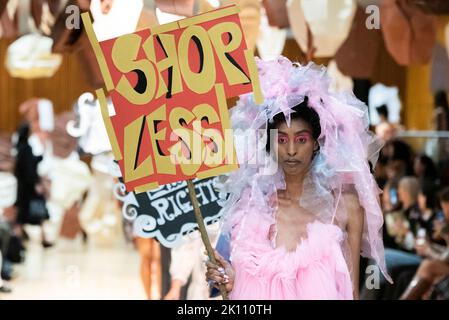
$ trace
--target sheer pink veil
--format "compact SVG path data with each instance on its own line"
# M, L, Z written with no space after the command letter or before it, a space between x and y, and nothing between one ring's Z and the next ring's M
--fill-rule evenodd
M300 205L317 214L320 220L331 224L335 219L343 221L347 218L339 203L340 195L350 186L357 194L365 213L361 255L374 259L386 279L392 282L386 270L382 234L383 218L379 198L380 191L370 169L375 167L382 144L369 129L368 107L350 92L333 93L329 91L330 79L327 75L325 67L310 63L304 66L293 62L282 56L276 60L270 61L257 60L261 87L264 97L264 104L256 105L252 94L242 95L236 105L231 110L231 120L234 131L234 139L240 168L225 177L218 186L222 195L228 195L227 200L222 199L224 208L224 228L225 232L239 217L237 207L243 192L249 193L246 205L257 206L268 206L276 190L286 186L280 169L272 170L273 156L267 153L265 148L268 137L266 128L275 115L282 111L289 125L291 110L308 96L308 105L314 109L320 117L321 133L319 140L320 150L314 158L309 174L304 183L304 190Z

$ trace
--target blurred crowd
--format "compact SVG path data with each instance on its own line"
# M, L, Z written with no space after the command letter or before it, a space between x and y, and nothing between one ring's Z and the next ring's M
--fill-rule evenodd
M381 199L385 222L383 231L387 267L394 283L390 284L382 278L378 286L370 286L364 281L361 290L363 299L449 299L449 141L448 137L435 140L428 140L423 149L432 150L431 154L413 151L412 146L398 136L396 128L385 120L385 108L380 108L379 114L384 120L380 122L381 130L376 127L376 132L386 141L375 169L375 175L379 186L382 190ZM434 129L436 133L449 130L449 109L445 92L437 92L435 96ZM362 278L367 275L362 273ZM430 143L433 147L429 148Z
M0 258L1 273L0 292L6 293L11 292L11 287L5 283L19 276L14 269L14 265L25 262L28 241L33 237L28 232L34 230L40 232L40 244L46 249L53 247L56 241L62 238L69 240L78 238L86 245L89 238L104 243L115 238L122 230L119 205L114 199L112 190L115 182L114 178L108 171L107 164L110 158L107 152L100 153L94 157L83 151L79 143L80 138L69 134L67 129L78 121L75 112L65 112L54 116L52 101L34 98L24 102L19 108L24 120L14 133L0 136Z
M196 231L185 237L183 244L173 250L163 247L155 239L135 237L132 222L123 218L120 200L116 197L118 177L106 131L103 124L99 105L91 93L84 93L76 102L72 111L54 115L51 101L44 99L29 99L19 107L23 120L14 133L0 135L0 262L1 270L0 295L10 293L15 279L21 276L14 267L25 262L30 242L36 243L36 232L29 234L30 229L40 233L39 242L45 250L53 250L62 240L77 242L86 247L107 246L120 250L136 250L140 258L140 270L129 271L141 279L146 299L206 299L209 291L205 285L203 268L204 250L201 239ZM218 228L217 224L208 227L212 241L218 236ZM124 242L127 246L120 246Z
M40 243L47 251L60 239L80 239L86 245L90 242L105 243L126 239L137 251L140 257L140 277L148 299L208 299L209 294L204 278L204 248L200 236L188 236L180 247L171 250L160 245L156 240L134 237L132 223L122 218L121 205L114 195L114 187L118 179L111 168L113 160L98 105L91 94L81 95L72 112L53 115L51 101L43 99L31 99L19 106L24 121L12 135L0 135L0 261L1 271L0 294L11 292L15 277L20 277L14 266L25 261L28 237L26 225L34 225L41 229ZM395 283L389 283L379 275L377 282L369 278L371 261L363 260L361 276L361 299L449 299L449 138L431 139L417 152L400 134L402 128L397 124L388 122L388 107L381 105L375 109L380 120L373 130L384 142L374 173L382 192L380 197L385 221L383 229L387 268ZM447 132L449 128L449 108L445 92L435 94L434 132ZM218 226L209 226L211 241L215 244L219 231ZM47 224L53 225L53 234L48 232ZM137 278L139 270L135 270Z

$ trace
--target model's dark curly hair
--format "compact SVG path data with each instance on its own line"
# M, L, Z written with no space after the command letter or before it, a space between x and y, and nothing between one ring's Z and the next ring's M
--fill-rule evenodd
M304 121L310 125L312 132L312 136L315 140L318 139L321 134L321 130L320 119L318 113L312 108L308 104L308 98L307 95L304 99L304 101L292 108L293 111L290 116L291 120L300 119ZM272 122L269 122L267 129L267 138L268 136L266 147L267 152L270 152L270 130L278 128L280 124L286 122L285 115L281 112L273 117Z

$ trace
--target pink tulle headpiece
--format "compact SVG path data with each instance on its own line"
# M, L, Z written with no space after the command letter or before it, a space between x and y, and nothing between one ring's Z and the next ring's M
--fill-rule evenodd
M326 223L338 222L344 224L347 218L346 211L339 202L342 193L349 189L354 189L365 212L365 222L363 232L362 255L374 259L387 279L391 281L386 271L382 233L383 217L379 200L380 191L369 168L374 168L382 144L368 129L368 107L350 92L333 93L329 91L330 79L327 75L325 67L310 63L305 66L292 62L283 56L273 61L257 61L264 100L263 105L256 105L252 94L243 95L231 111L231 121L233 126L235 143L240 165L240 169L230 174L220 186L222 193L230 195L224 203L225 229L232 220L233 208L245 190L250 190L250 199L252 207L268 206L275 191L286 187L281 168L272 173L267 169L273 161L273 157L265 151L268 124L274 116L282 112L290 126L290 116L294 107L304 101L308 96L308 105L316 111L320 118L321 134L318 140L320 151L314 158L308 176L304 182L304 190L300 202L301 206L316 214L318 219Z

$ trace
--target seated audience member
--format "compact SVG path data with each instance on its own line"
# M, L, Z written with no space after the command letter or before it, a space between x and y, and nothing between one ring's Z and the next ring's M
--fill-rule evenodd
M422 261L413 279L401 297L404 300L409 300L424 299L434 283L436 284L449 275L449 206L449 188L444 188L440 195L440 202L444 216L444 220L436 224L435 235L441 238L447 243L443 246L431 243L427 239L421 242L417 242L416 247L416 251L427 259Z
M394 140L389 142L388 142L382 150L381 154L381 158L385 159L385 171L386 181L383 189L382 200L382 205L384 212L394 211L400 209L400 203L398 199L398 184L400 179L405 176L413 174L412 153L410 146L404 142L399 140Z
M413 171L415 176L420 180L420 183L429 183L438 184L438 176L436 167L432 159L425 154L421 154L416 157L414 161Z

